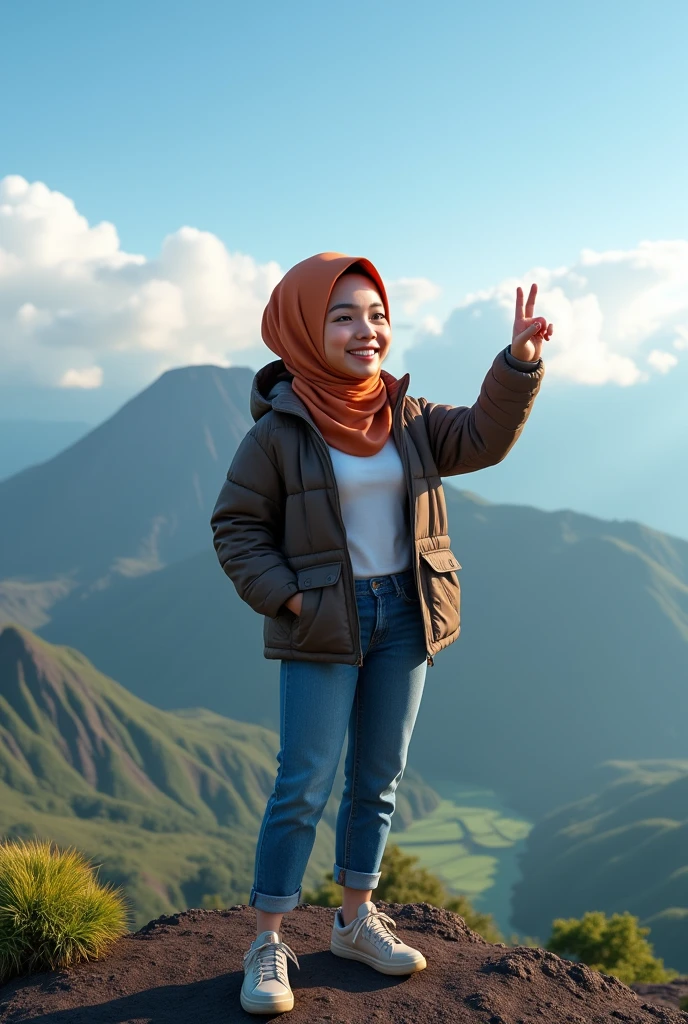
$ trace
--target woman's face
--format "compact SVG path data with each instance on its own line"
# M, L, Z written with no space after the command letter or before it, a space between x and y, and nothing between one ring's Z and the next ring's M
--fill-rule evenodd
M374 375L379 369L391 346L391 330L380 295L372 280L362 273L343 274L335 283L325 317L324 332L324 354L329 364L335 369L362 379Z

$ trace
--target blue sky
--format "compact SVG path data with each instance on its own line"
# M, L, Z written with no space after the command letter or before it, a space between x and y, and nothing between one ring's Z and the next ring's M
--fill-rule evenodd
M184 223L215 232L231 248L286 266L324 248L373 254L390 277L427 275L452 295L484 286L523 266L570 264L581 248L629 248L641 239L687 237L688 81L685 71L688 6L684 2L468 3L349 2L343 5L299 0L253 4L199 0L120 0L115 4L42 1L4 6L2 88L4 97L2 160L4 169L67 193L90 222L113 220L125 249L153 256L165 234Z
M510 341L510 297L517 283L542 285L537 311L555 322L555 338L546 351L548 393L506 467L458 482L492 498L637 518L688 537L679 503L688 504L688 490L678 483L685 460L688 421L674 406L688 380L688 270L688 217L685 47L688 7L684 2L636 3L348 3L119 0L117 4L42 1L3 8L0 83L5 101L0 157L0 246L0 320L7 339L1 388L6 415L32 412L98 421L169 366L211 361L256 365L272 356L258 342L259 311L277 278L294 262L327 248L369 256L392 285L396 372L412 368L412 393L458 404L471 402L495 352ZM600 463L575 465L579 477L558 488L550 482L568 445L573 456L578 428L557 410L558 395L607 453ZM619 416L646 423L641 462L615 456L628 441ZM600 500L614 465L622 475L608 502Z

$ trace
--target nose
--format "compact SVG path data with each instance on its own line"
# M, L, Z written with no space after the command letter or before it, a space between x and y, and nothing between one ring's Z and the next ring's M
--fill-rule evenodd
M369 322L365 321L357 333L357 337L364 339L372 340L376 337L376 333L372 326Z

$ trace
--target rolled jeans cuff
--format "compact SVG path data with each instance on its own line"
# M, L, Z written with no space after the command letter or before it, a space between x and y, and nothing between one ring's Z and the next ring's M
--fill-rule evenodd
M375 889L378 885L381 876L381 872L371 873L364 873L342 868L335 862L333 869L333 877L335 882L340 885L356 889L366 890Z
M294 894L284 896L276 896L260 893L254 888L251 889L249 900L249 905L270 913L285 913L293 909L299 904L302 892L302 885Z

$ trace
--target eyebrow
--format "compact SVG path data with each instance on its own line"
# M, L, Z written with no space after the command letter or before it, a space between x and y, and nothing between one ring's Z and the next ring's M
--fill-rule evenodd
M357 309L363 307L359 307L357 304L349 303L338 303L340 304L333 305L328 312L329 313L337 309L342 308L353 308ZM383 303L379 302L374 302L370 304L369 308L373 307L378 306L384 309Z

